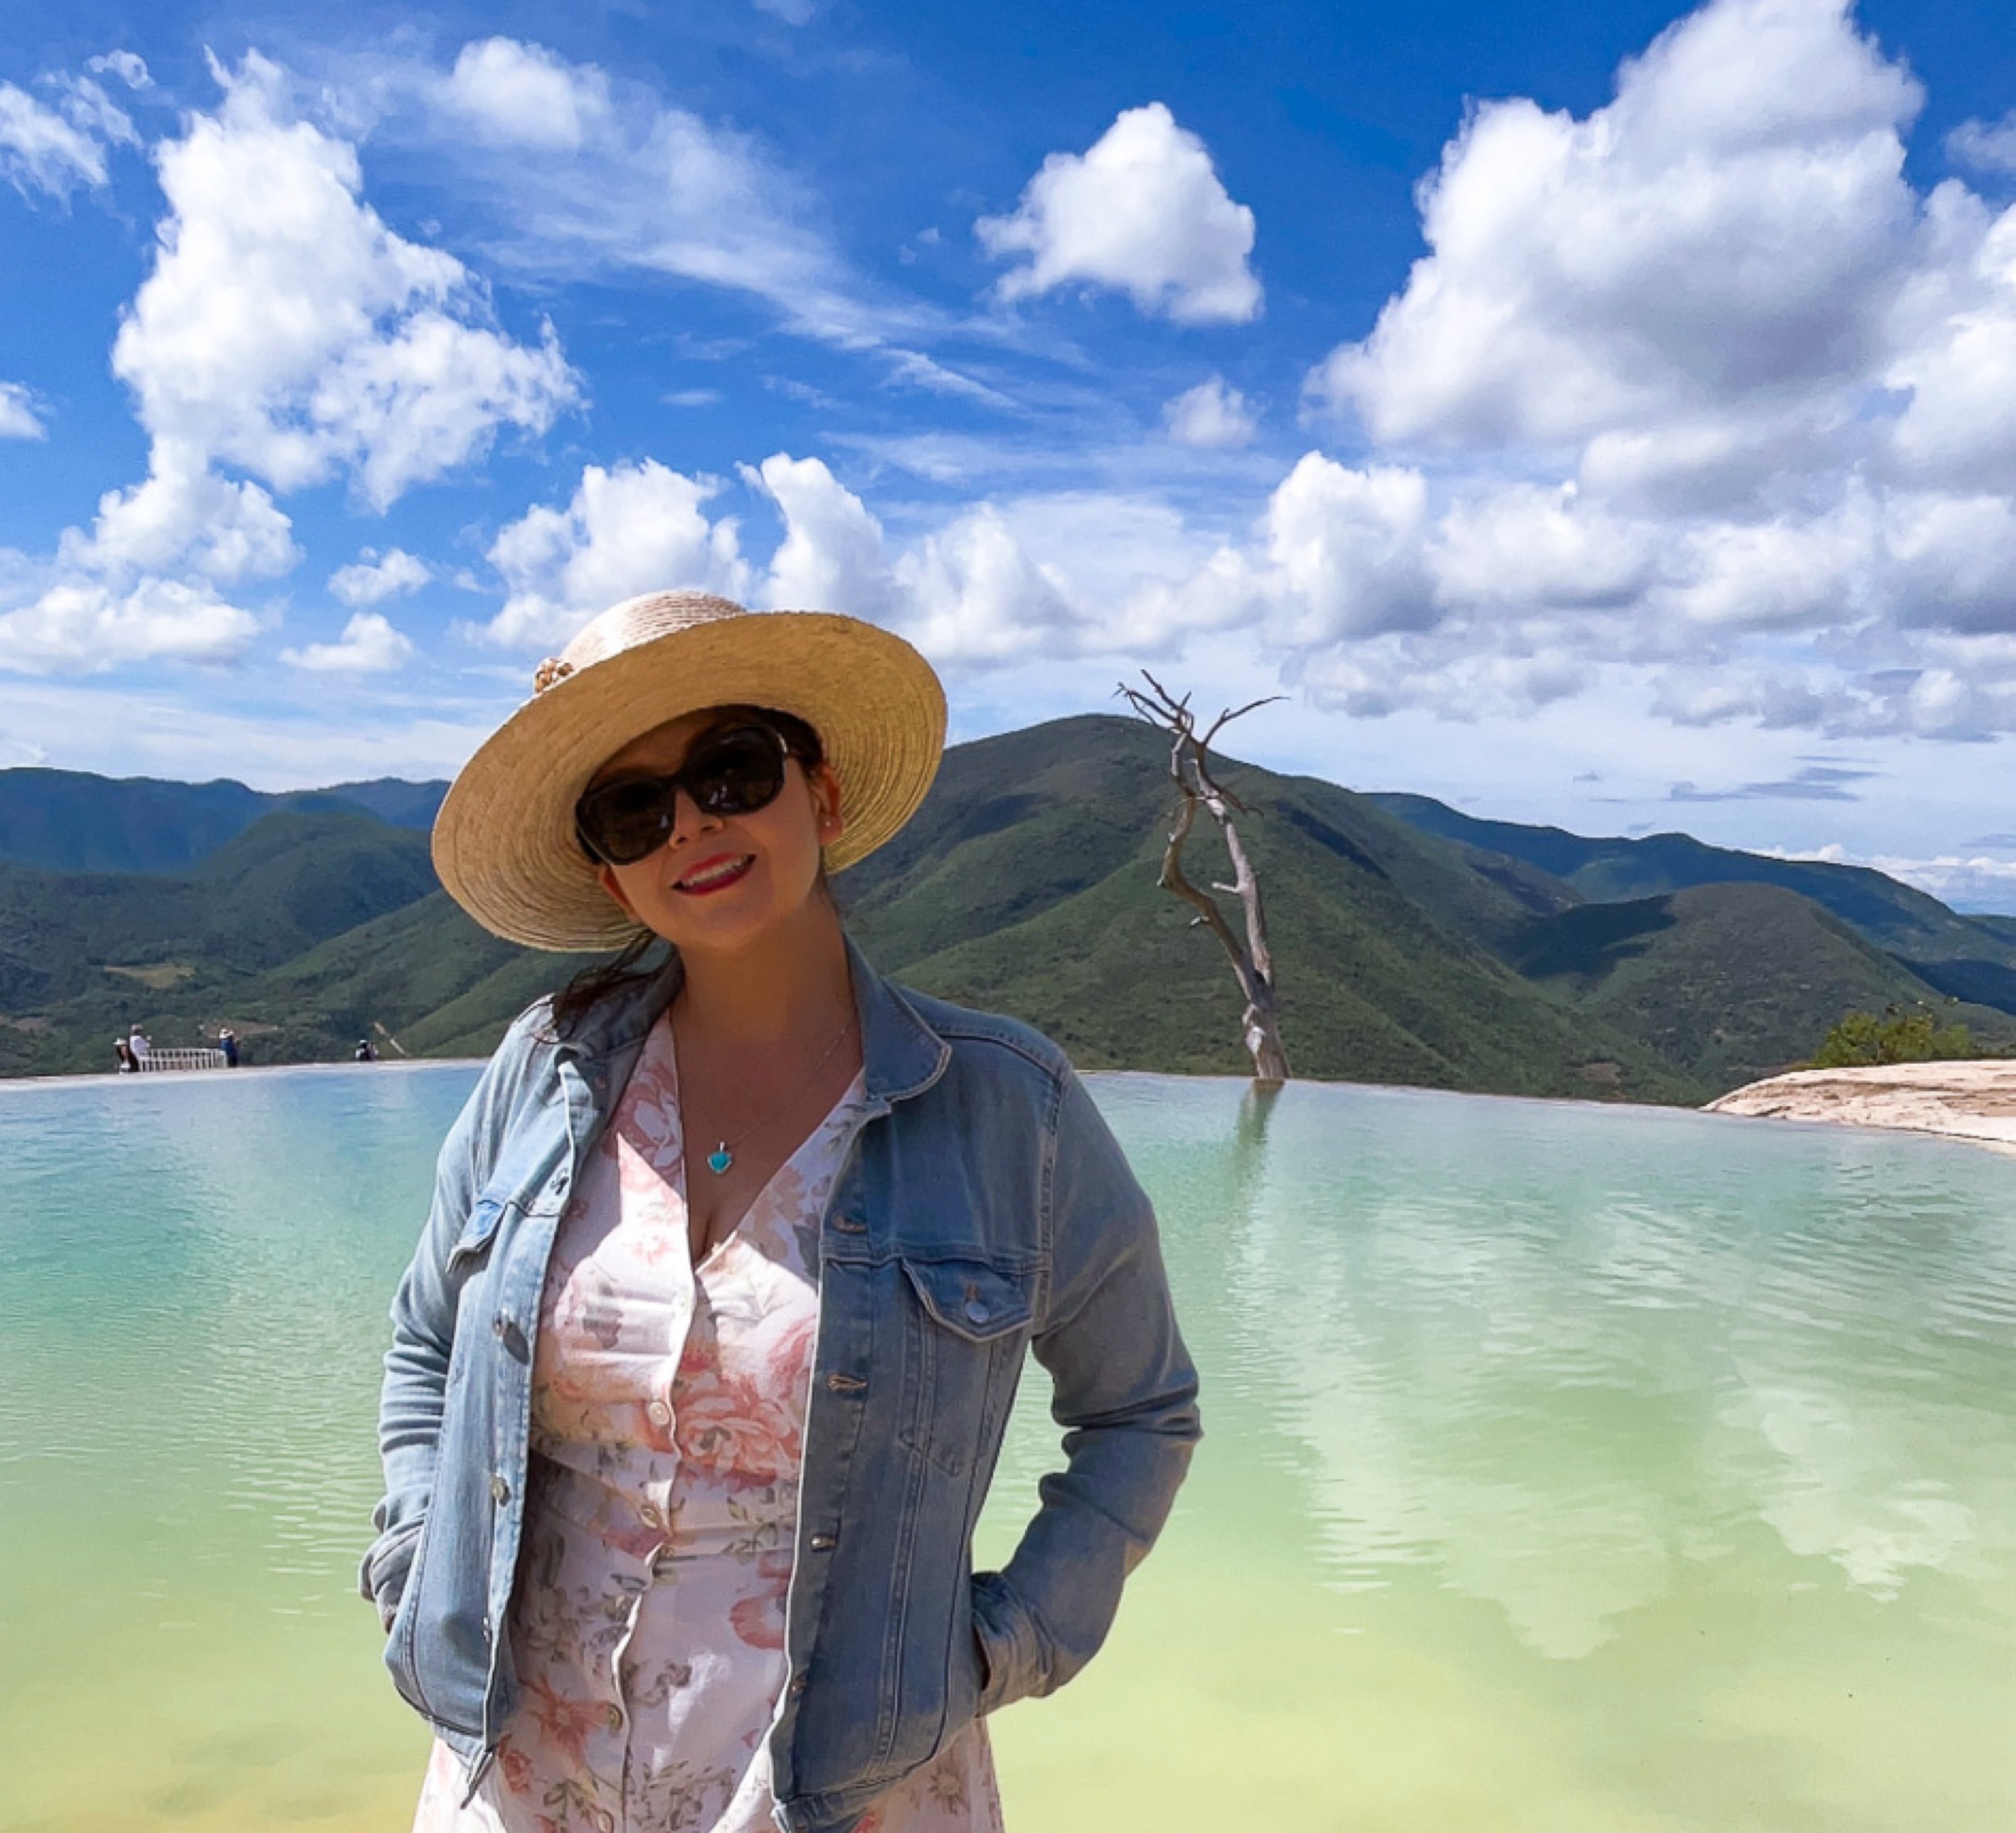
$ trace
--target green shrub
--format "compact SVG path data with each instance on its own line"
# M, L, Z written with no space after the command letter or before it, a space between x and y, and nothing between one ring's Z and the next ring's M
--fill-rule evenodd
M1964 1024L1939 1025L1936 1014L1923 1006L1909 1010L1892 1003L1881 1017L1865 1011L1850 1011L1831 1029L1812 1060L1812 1067L1820 1068L1877 1065L1964 1059L1979 1054Z

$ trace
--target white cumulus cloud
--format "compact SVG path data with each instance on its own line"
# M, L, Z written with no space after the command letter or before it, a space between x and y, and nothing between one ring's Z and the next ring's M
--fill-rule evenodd
M765 588L766 600L778 608L830 609L873 619L885 615L891 607L895 587L880 523L858 497L840 484L824 463L815 458L796 459L779 452L746 474L776 502L786 522L786 536L773 556Z
M1021 260L999 283L1002 296L1010 300L1038 295L1075 283L1125 292L1140 310L1186 324L1249 322L1261 312L1262 288L1248 262L1255 240L1255 214L1229 196L1202 140L1178 124L1168 108L1159 102L1121 112L1103 137L1083 154L1053 153L1026 187L1014 213L980 220L976 229L986 251L997 259Z
M1521 99L1485 104L1470 119L1424 192L1423 230L1431 247L1366 339L1336 351L1316 379L1319 394L1355 410L1376 440L1461 445L1581 441L1610 428L1867 376L1915 221L1900 136L1921 100L1916 84L1847 23L1845 0L1717 0L1670 29L1620 73L1616 100L1584 121Z
M409 639L394 628L382 614L361 610L350 618L337 643L282 650L280 661L294 667L315 672L364 674L392 672L403 667L412 657L415 648Z
M1339 347L1309 376L1311 402L1363 437L1355 463L1312 453L1276 491L1234 574L1255 585L1283 666L1310 689L1363 713L1420 706L1460 717L1604 683L1688 723L1738 720L1852 734L1975 737L2016 725L2016 652L1950 650L2016 629L2016 218L1954 179L1922 194L1905 175L1905 138L1923 99L1910 73L1858 29L1845 0L1710 0L1621 67L1614 100L1582 118L1517 98L1475 108L1420 192L1427 251L1364 338ZM1986 128L1963 139L1984 164L1995 142Z
M193 117L185 139L161 146L156 159L171 214L160 230L160 255L125 316L113 349L113 370L135 391L143 423L157 439L177 438L288 492L347 470L365 501L381 509L410 487L478 456L500 426L542 433L579 387L549 332L539 346L520 345L490 323L482 290L459 261L394 233L363 200L355 149L291 112L282 72L254 54L234 73L218 72L226 96L216 115Z
M543 46L499 37L465 45L441 92L445 109L493 144L545 151L574 151L581 148L589 127L607 116L610 106L607 81L595 67L573 67Z
M1206 381L1175 396L1164 405L1164 422L1170 438L1178 444L1203 448L1233 448L1251 444L1257 430L1255 416L1244 395L1226 383L1222 376L1214 376Z
M395 547L381 556L366 549L358 561L337 570L328 580L329 589L333 596L354 609L364 607L416 591L433 578L432 569L423 561L402 549Z
M290 521L265 489L250 481L227 479L206 467L203 454L185 441L157 440L149 454L149 476L137 485L104 494L91 534L67 530L59 546L59 559L69 569L122 574L182 571L224 585L283 574L297 564L301 555L292 538Z
M500 427L542 433L579 388L549 330L538 344L520 344L496 326L484 288L455 257L399 236L364 200L355 148L296 110L286 73L254 52L234 72L212 66L225 94L218 109L185 116L181 133L153 149L168 211L157 229L155 263L121 319L111 366L131 391L149 448L146 477L103 496L92 528L67 529L48 563L25 563L0 585L0 665L40 670L97 668L151 657L214 661L236 656L257 633L258 619L221 596L218 589L286 574L301 557L276 495L345 474L365 505L382 510L407 489L481 456ZM131 124L94 81L55 80L64 125L84 141L52 140L45 119L31 124L81 178L98 182L103 171L78 149L134 138ZM308 666L383 667L393 650L386 634L366 625ZM136 90L150 83L139 58L116 52L94 64Z
M92 580L64 581L52 585L31 603L0 614L0 668L29 674L99 672L135 661L162 659L216 663L235 660L258 632L258 619L202 585L149 578L123 591Z
M1989 173L2016 173L2016 108L1992 124L1971 118L1949 133L1946 146L1949 156L1958 162Z
M710 522L703 507L722 488L714 481L687 477L648 458L636 464L585 467L578 488L564 510L538 506L499 532L488 556L508 589L506 603L480 634L498 645L559 648L592 616L624 599L659 589L689 586L707 588L740 600L747 596L751 571L740 556L736 523L731 518Z
M1273 495L1265 518L1265 558L1273 578L1278 639L1294 647L1316 646L1349 636L1431 625L1439 617L1424 551L1430 524L1426 486L1419 473L1391 467L1351 468L1313 451L1302 459Z
M903 622L908 636L934 661L946 665L1000 664L1037 654L1060 657L1082 646L1084 621L1074 607L1060 573L1032 559L995 506L983 504L967 512L901 557L895 571L907 602Z

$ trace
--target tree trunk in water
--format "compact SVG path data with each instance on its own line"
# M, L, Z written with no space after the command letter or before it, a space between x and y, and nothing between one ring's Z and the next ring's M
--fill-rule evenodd
M1265 701L1224 713L1200 736L1186 697L1176 700L1143 670L1153 695L1123 685L1120 690L1141 715L1172 734L1170 772L1182 797L1168 841L1159 884L1197 909L1195 924L1211 930L1230 960L1246 1003L1240 1024L1241 1040L1252 1061L1256 1086L1275 1089L1290 1078L1289 1064L1279 1029L1274 976L1260 885L1238 834L1233 812L1247 812L1234 796L1213 781L1208 764L1208 744L1226 722ZM1192 882L1183 870L1183 852L1200 805L1210 813L1224 836L1233 868L1233 883L1203 889ZM1245 938L1236 934L1212 891L1239 898Z

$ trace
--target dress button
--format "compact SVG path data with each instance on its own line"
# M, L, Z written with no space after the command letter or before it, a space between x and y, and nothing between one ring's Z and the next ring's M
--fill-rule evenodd
M501 1505L508 1500L510 1493L509 1484L502 1474L494 1474L491 1480L490 1490L494 1503Z
M653 1423L662 1428L669 1425L673 1417L673 1412L670 1404L661 1399L653 1399L649 1403L646 1410L648 1416Z

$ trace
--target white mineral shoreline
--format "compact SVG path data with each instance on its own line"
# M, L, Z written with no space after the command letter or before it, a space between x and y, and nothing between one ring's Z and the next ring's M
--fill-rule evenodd
M1708 1104L1706 1112L1933 1134L2016 1154L2016 1059L1942 1062L1790 1072L1743 1086Z

